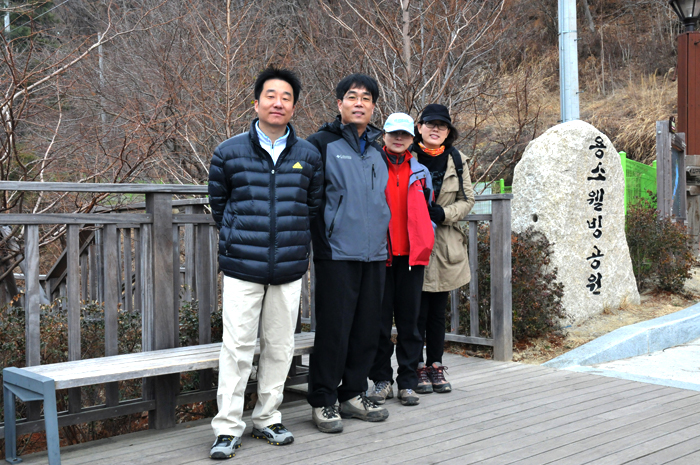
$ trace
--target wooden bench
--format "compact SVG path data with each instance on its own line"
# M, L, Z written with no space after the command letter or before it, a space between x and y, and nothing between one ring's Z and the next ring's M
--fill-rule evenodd
M218 367L219 355L221 343L210 344L144 352L21 368L11 367L3 369L3 377L6 460L10 463L22 462L17 456L16 441L15 396L24 402L33 401L43 401L45 426L49 461L50 465L60 465L60 453L56 399L56 390L148 377L194 371ZM296 333L294 355L299 356L313 352L314 333ZM260 348L258 343L255 354L259 355Z

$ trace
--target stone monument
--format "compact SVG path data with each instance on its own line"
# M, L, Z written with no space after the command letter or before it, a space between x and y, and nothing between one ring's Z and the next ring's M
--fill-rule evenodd
M607 136L588 123L576 120L555 126L529 144L515 169L513 181L512 228L514 232L521 232L531 226L546 236L553 245L552 266L558 267L558 280L564 284L563 304L571 324L579 322L608 308L616 308L625 301L638 304L640 300L625 235L624 186L624 175L618 153Z

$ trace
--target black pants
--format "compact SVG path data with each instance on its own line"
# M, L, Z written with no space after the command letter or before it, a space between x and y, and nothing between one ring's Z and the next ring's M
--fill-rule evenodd
M313 407L321 407L348 400L367 390L367 378L377 347L386 262L372 262L319 260L314 262L316 278L316 327L314 351L310 358L308 403Z
M394 256L392 266L387 268L378 349L369 377L373 381L393 381L393 370L391 364L391 357L394 351L394 345L391 340L392 318L397 328L397 337L396 354L398 365L397 385L399 389L415 389L419 380L416 371L419 358L422 354L423 339L418 330L418 319L420 311L421 291L423 283L424 266L413 266L409 271L408 256Z
M445 331L445 311L447 306L448 292L422 292L420 314L418 323L418 327L421 335L425 337L426 351L426 365L431 365L435 362L442 363L442 358L444 351ZM423 361L422 350L419 361Z

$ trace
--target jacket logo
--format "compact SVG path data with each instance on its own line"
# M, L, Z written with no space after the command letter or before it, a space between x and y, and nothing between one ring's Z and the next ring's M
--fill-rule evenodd
M303 169L302 165L298 162L296 162L293 166L292 168L295 169Z
M336 158L341 159L352 159L352 156L348 155L336 155Z

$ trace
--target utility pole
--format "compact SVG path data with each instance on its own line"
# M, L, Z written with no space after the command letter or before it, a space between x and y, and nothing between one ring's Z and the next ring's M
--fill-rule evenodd
M4 21L4 28L3 30L6 37L9 42L10 32L10 0L5 0L4 3L5 8Z
M105 130L107 123L107 119L106 115L105 108L106 103L104 97L104 87L105 83L104 76L104 71L103 50L101 42L102 40L102 34L98 32L97 36L99 44L98 49L98 62L99 72L100 94L100 112L101 120L103 127L103 131Z
M576 0L559 0L558 13L560 70L560 98L561 122L565 122L579 119L579 97L578 64L576 12Z

